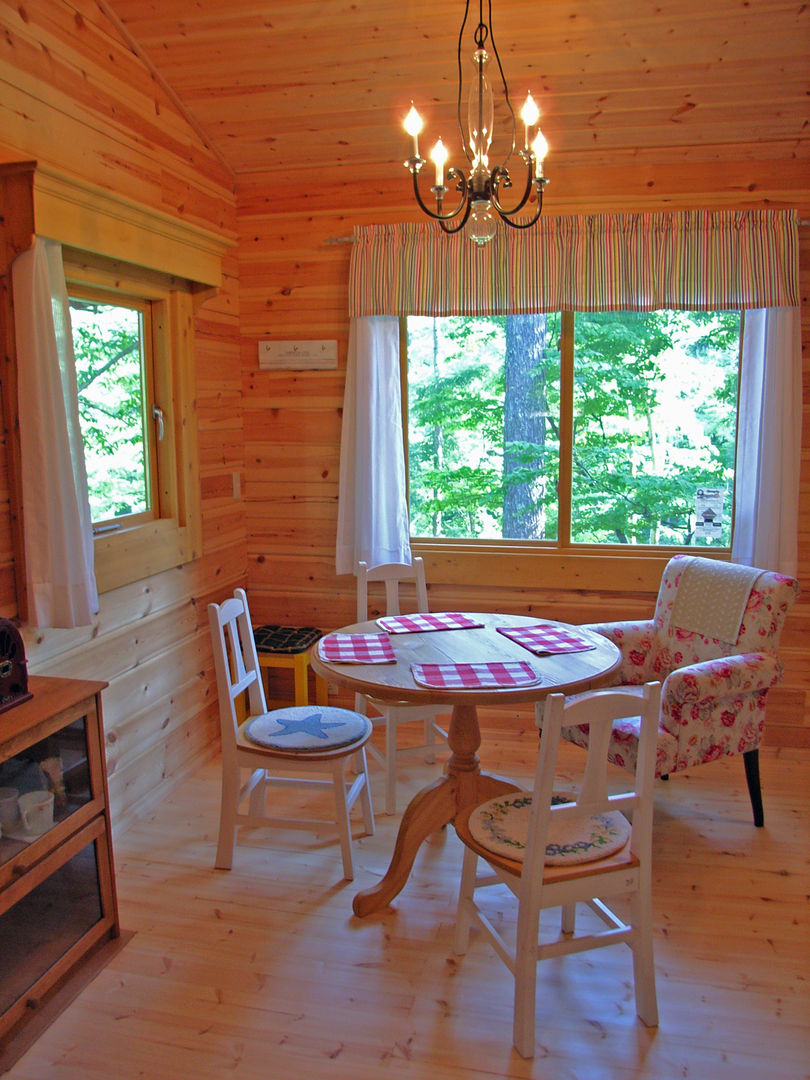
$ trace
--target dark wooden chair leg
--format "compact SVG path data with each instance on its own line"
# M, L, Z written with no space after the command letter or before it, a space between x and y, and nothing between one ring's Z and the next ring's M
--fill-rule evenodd
M746 778L751 802L755 826L761 828L764 824L764 814L762 801L759 766L758 748L743 753Z

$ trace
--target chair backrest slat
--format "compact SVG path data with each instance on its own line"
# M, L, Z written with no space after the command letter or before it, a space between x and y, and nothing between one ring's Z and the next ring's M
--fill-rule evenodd
M247 692L247 717L260 715L266 712L266 704L245 589L237 589L233 597L229 598L220 605L211 602L208 608L218 692L223 754L235 748L239 722L235 699Z
M425 612L429 611L424 563L421 557L415 557L411 565L395 563L370 567L363 561L358 562L356 571L357 583L357 622L369 619L368 583L384 583L386 599L384 615L391 616L403 614L403 584L413 588L413 602L407 605L408 613Z
M655 681L642 687L608 689L584 694L567 703L562 694L551 695L536 707L536 721L542 732L535 776L531 816L523 869L521 889L528 890L537 900L541 887L548 833L553 819L615 811L632 812L630 847L634 854L649 858L652 830L654 768L661 685ZM567 726L589 724L587 759L575 806L571 804L552 805L562 729ZM631 786L618 793L608 794L608 748L614 720L641 715L641 736L637 767Z

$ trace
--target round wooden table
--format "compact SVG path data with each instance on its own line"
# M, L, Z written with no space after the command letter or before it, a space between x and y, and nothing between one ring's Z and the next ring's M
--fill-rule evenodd
M477 712L478 705L508 705L524 702L536 702L555 692L574 694L608 683L622 661L619 650L611 641L591 631L561 623L553 624L573 631L593 642L594 648L584 651L538 656L497 632L497 628L551 622L534 617L473 613L469 617L484 624L478 628L390 634L397 662L393 664L354 664L325 662L315 644L310 661L316 673L331 683L380 699L418 704L445 704L453 707L447 741L451 752L444 775L418 793L405 809L389 868L379 884L354 896L353 909L357 916L366 916L388 905L405 885L419 847L429 835L455 820L457 812L519 787L513 782L481 771L478 753L481 740ZM515 688L433 689L415 683L410 664L452 664L500 661L527 660L541 678L537 684ZM340 628L340 634L381 633L374 620Z

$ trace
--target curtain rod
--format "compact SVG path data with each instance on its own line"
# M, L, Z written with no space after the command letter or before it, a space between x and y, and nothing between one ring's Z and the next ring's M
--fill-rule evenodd
M330 236L325 239L324 243L335 245L333 244L353 243L355 238L351 235L345 236ZM799 227L806 227L810 226L810 219L799 219L797 223Z

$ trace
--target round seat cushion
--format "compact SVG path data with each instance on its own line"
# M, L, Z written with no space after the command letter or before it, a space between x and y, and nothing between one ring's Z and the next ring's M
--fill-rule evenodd
M300 752L329 750L356 742L371 732L371 723L367 718L354 711L330 706L292 706L274 710L253 718L245 725L244 734L251 741L266 748Z
M595 861L615 853L624 846L630 835L630 825L624 815L617 811L591 815L573 816L551 821L544 860L546 865L563 865ZM470 833L479 844L496 854L518 861L523 861L526 846L532 802L532 794L518 792L492 799L476 808L471 814L469 820ZM553 803L565 803L571 800L564 796L554 796Z

